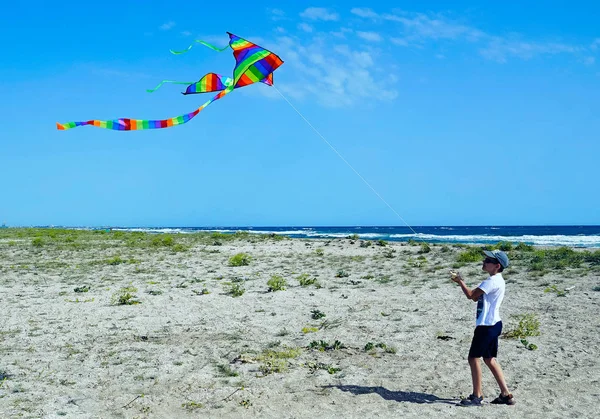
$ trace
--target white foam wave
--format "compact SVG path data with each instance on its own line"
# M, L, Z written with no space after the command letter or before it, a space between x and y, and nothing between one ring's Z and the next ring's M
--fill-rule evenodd
M173 234L182 233L193 233L194 231L188 229L176 228L112 228L113 231L126 231L133 232L156 233Z
M389 236L400 239L417 238L425 240L447 242L476 243L495 243L501 241L506 241L516 243L520 242L543 246L547 246L600 247L600 235L573 236L561 235L532 235L512 236L490 235L445 235L419 234L415 235L403 234L394 234Z
M378 240L405 241L411 239L418 239L429 242L446 243L485 244L506 241L514 243L521 242L541 246L599 247L600 247L600 235L528 235L514 236L492 235L456 235L416 234L385 234L372 232L356 234L362 239ZM231 228L197 229L185 228L113 228L113 230L155 233L168 233L166 234L205 232L234 233L238 231L246 231L252 234L271 234L311 238L345 238L356 233L350 232L326 232L311 228L301 228L285 230L257 230L253 229L243 230Z

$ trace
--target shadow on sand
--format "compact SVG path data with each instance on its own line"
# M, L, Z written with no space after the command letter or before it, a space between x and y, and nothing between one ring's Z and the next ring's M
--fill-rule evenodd
M355 395L359 395L375 393L387 400L391 400L399 402L406 402L422 404L442 403L455 405L458 402L454 399L443 399L431 394L415 392L395 391L391 391L381 386L373 387L350 385L331 385L322 387L327 388L337 388L342 391L351 393Z

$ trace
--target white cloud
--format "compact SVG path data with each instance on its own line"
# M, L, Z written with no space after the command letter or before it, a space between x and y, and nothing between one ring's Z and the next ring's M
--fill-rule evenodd
M581 47L560 43L548 42L544 43L527 41L516 39L507 39L500 37L492 37L486 47L480 49L480 53L486 58L502 63L506 62L508 57L512 56L524 59L530 59L538 55L554 55L564 53L573 54L582 51Z
M592 43L590 46L591 49L595 51L596 50L600 48L600 38L596 38Z
M350 63L364 68L372 66L374 62L370 53L365 51L357 51L351 50L348 45L335 45L334 50L344 57L349 58L348 62Z
M159 27L160 29L166 31L171 29L176 25L175 22L171 21L170 21L163 24Z
M281 33L285 33L286 31L283 27L279 26L280 27L276 27L275 30L276 32Z
M351 13L360 17L365 18L370 18L374 19L379 17L379 15L369 8L353 8L352 10L351 8Z
M298 28L304 31L305 32L309 32L307 33L313 32L313 28L311 25L304 23L300 23L299 25L298 23Z
M375 32L367 32L357 31L356 33L358 37L371 42L378 42L382 41L382 36Z
M512 57L523 59L530 59L537 56L544 55L570 54L578 57L581 62L588 63L592 60L581 57L583 52L600 49L600 38L595 39L589 47L567 44L562 42L529 40L519 35L500 36L487 33L471 25L450 18L443 14L436 14L412 13L399 10L395 10L391 13L378 14L370 9L351 9L356 16L378 18L391 22L395 22L399 25L400 33L390 38L391 42L396 45L408 47L423 47L428 41L465 42L478 45L479 53L485 58L503 63Z
M268 9L268 11L271 15L271 19L275 21L282 20L286 18L285 12L284 11L280 9L275 8L273 9Z
M584 57L583 62L586 65L593 65L595 62L595 57L591 56L586 56L588 57Z
M334 31L330 32L331 35L340 38L345 39L347 33L351 33L354 31L351 29L342 27L339 31Z
M302 17L313 20L332 21L337 21L339 18L338 13L332 12L325 8L311 7L304 10L300 15Z
M181 34L182 35L187 37L192 35L193 34L189 31L182 31Z
M414 41L419 42L429 39L439 40L440 39L448 39L453 40L463 38L471 41L475 41L486 35L483 32L477 29L454 21L440 15L430 17L421 13L405 13L398 12L391 14L384 14L383 17L386 20L401 23L406 34L405 38L412 38Z
M395 86L393 72L384 60L378 59L377 52L369 51L349 45L339 44L325 33L317 33L311 41L299 43L297 39L289 37L281 37L273 48L286 62L286 79L278 78L277 88L293 99L310 99L328 107L350 107L368 100L370 104L378 101L388 102L396 98L399 93L391 86Z
M390 37L391 42L397 45L402 46L409 46L410 44L410 43L407 39L401 38L392 37L391 39Z

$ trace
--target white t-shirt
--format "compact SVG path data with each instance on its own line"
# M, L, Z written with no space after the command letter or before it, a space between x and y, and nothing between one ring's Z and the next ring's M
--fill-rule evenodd
M505 292L505 282L501 274L497 272L497 274L489 277L478 286L484 293L479 298L477 303L476 326L492 326L501 320L499 312L500 306L503 300Z

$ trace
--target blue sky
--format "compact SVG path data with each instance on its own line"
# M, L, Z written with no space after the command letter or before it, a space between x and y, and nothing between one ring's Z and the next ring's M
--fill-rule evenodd
M151 95L145 91L164 79L195 81L208 72L230 74L234 61L230 51L218 53L198 45L185 55L170 55L169 49L184 49L195 39L203 39L222 47L228 43L227 30L276 52L285 62L274 74L275 86L409 225L599 224L600 193L598 185L600 69L600 5L574 6L572 2L498 2L386 1L322 3L301 1L264 3L252 8L235 1L208 6L201 2L107 1L102 3L29 1L5 5L0 22L4 53L0 67L1 165L0 221L11 225L132 226L404 225L401 219L341 160L272 87L255 85L233 92L181 127L151 131L119 132L86 127L57 132L55 122L113 118L163 119L192 111L209 97L179 94L185 86L166 86Z

